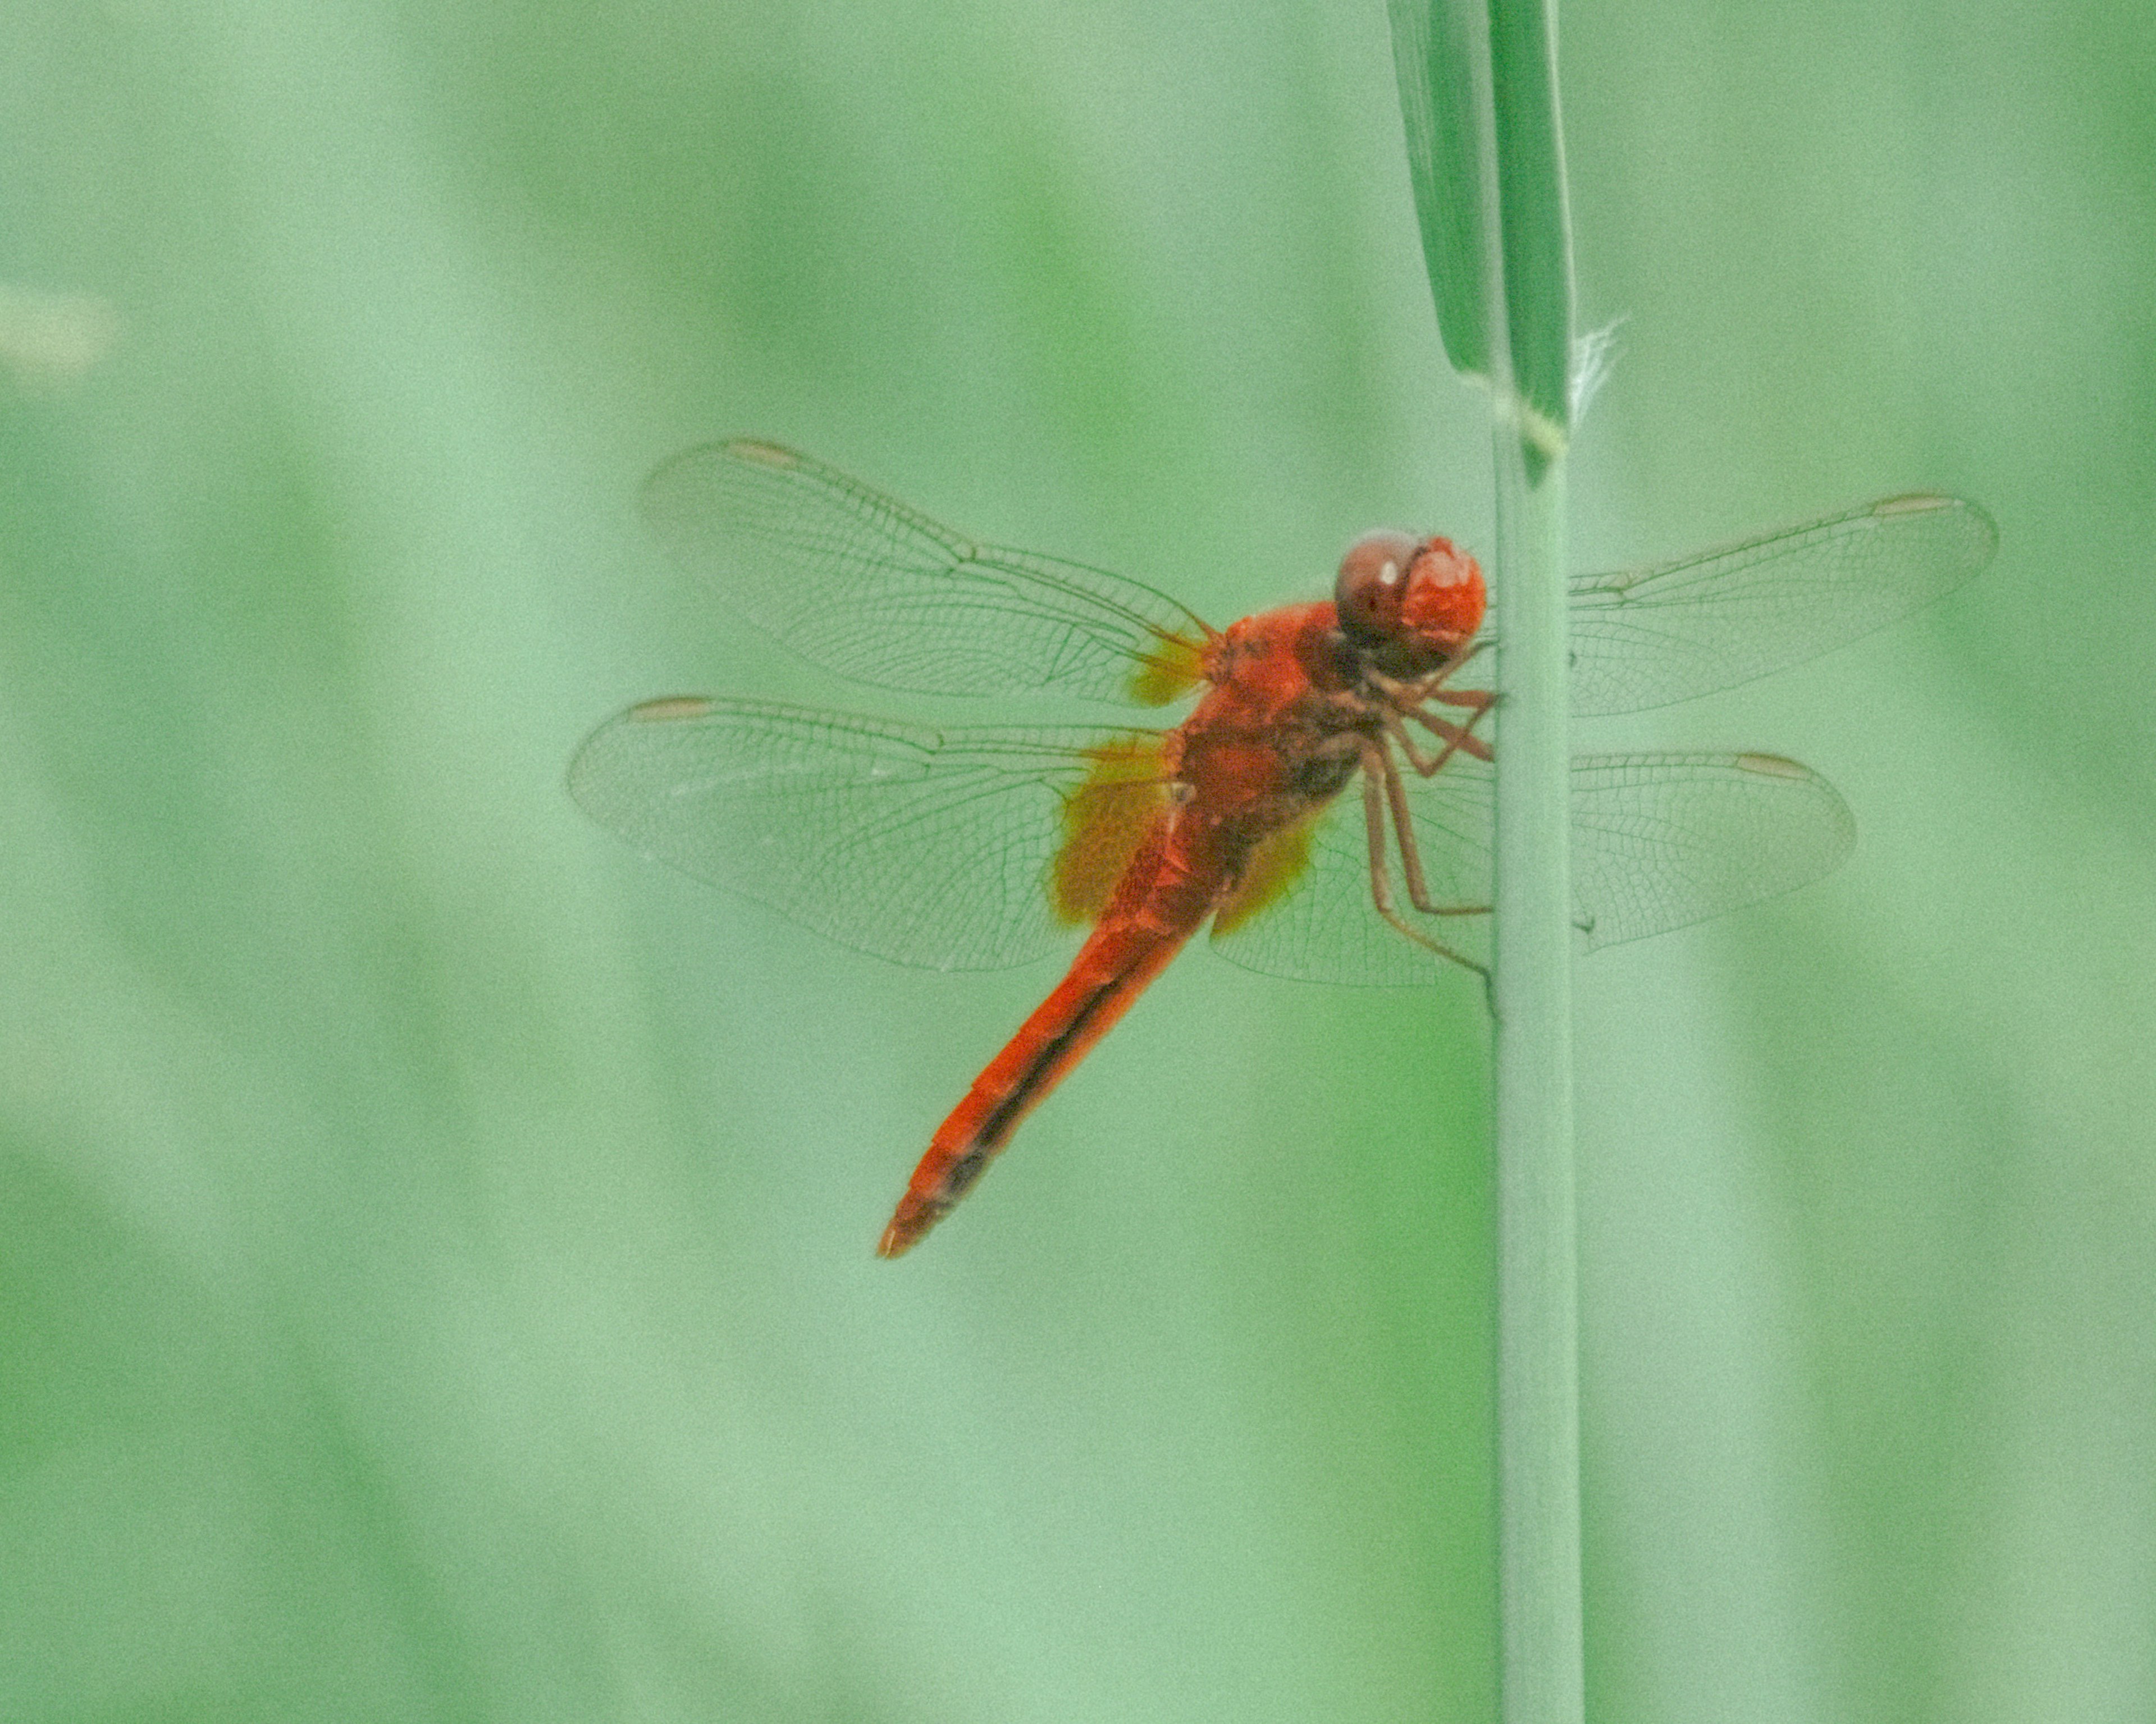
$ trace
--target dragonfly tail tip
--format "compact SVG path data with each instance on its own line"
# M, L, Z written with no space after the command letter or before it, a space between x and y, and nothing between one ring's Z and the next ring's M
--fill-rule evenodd
M909 1191L901 1200L879 1240L875 1253L880 1259L892 1260L905 1255L928 1233L947 1209L947 1204L924 1198Z

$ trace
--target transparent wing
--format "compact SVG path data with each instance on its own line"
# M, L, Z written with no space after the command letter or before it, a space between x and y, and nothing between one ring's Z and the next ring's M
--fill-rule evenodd
M1823 777L1798 762L1770 754L1703 754L1578 756L1572 765L1572 859L1578 925L1588 948L1619 944L1682 927L1796 889L1828 873L1844 859L1855 842L1855 822L1842 798Z
M1053 693L1086 699L1158 704L1188 687L1205 627L1173 601L1133 581L1070 562L978 543L809 457L768 443L742 440L691 449L660 466L645 485L642 509L656 538L682 566L707 582L749 620L804 657L858 681L934 694Z
M742 893L835 942L897 962L944 969L988 969L1024 963L1069 944L1069 927L1052 913L1048 884L1051 862L1065 836L1065 803L1096 768L1102 752L1152 733L1004 727L938 731L763 703L681 698L644 703L608 721L583 744L570 767L569 790L591 817L641 850L699 879Z
M1299 980L1368 986L1429 985L1455 973L1455 967L1404 936L1378 916L1373 906L1363 804L1358 780L1314 818L1306 867L1287 891L1229 930L1214 931L1213 950L1244 968ZM1486 906L1491 902L1489 783L1455 777L1450 764L1433 782L1416 786L1414 796L1419 849L1434 902L1460 906ZM1490 919L1485 912L1423 917L1407 906L1396 856L1390 868L1395 901L1409 920L1462 956L1487 965Z
M1852 642L1963 585L1988 563L1997 546L1996 527L1981 507L1953 497L1921 494L1885 499L1844 513L1669 562L1574 578L1570 584L1573 710L1589 715L1644 710L1729 687Z
M1758 753L1578 756L1572 768L1572 868L1580 944L1588 950L1669 931L1794 889L1831 870L1854 844L1854 822L1840 798L1822 777L1792 761ZM1387 986L1435 983L1450 967L1398 934L1373 911L1362 800L1351 788L1318 818L1306 872L1289 893L1215 942L1220 954L1251 970L1310 980ZM1491 904L1491 774L1489 766L1457 756L1433 780L1409 784L1417 844L1434 902L1466 907ZM1480 962L1488 962L1487 914L1424 916L1406 907L1396 858L1390 870L1401 912L1438 941Z

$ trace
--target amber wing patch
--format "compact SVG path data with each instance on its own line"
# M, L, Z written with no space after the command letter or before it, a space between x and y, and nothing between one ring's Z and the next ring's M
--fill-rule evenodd
M1213 926L1215 935L1227 934L1280 899L1293 885L1308 863L1316 819L1324 811L1321 808L1265 839L1253 851L1242 878L1215 911Z
M1167 798L1159 736L1148 734L1120 737L1087 752L1093 763L1083 784L1065 799L1063 813L1065 837L1054 860L1050 880L1051 911L1059 921L1075 926L1096 921Z
M1138 659L1130 682L1130 697L1136 704L1150 706L1169 704L1193 690L1204 678L1203 644L1178 634L1158 634L1154 650Z

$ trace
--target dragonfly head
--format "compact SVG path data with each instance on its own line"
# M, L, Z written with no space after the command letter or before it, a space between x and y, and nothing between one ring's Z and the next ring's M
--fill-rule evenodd
M1411 675L1435 670L1464 649L1481 625L1486 602L1482 574L1475 560L1443 536L1418 540L1404 532L1379 530L1358 538L1342 559L1336 584L1335 607L1340 629L1353 644L1384 655L1389 674Z

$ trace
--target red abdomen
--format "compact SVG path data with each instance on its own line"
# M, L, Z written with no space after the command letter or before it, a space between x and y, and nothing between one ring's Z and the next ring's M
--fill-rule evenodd
M1285 721L1312 701L1312 659L1332 634L1332 606L1296 606L1245 619L1210 646L1205 670L1215 685L1168 742L1159 770L1174 777L1175 796L1158 805L1095 927L1065 977L984 1070L933 1137L878 1245L879 1255L895 1258L911 1247L965 1195L1028 1114L1079 1063L1243 879L1255 847L1287 819L1292 802L1281 794L1294 766L1281 740L1297 729ZM1112 824L1113 794L1122 782L1112 770L1102 779L1101 818ZM1071 844L1083 846L1088 834L1074 830Z
M894 1258L909 1249L962 1198L1026 1116L1113 1026L1204 921L1219 895L1221 870L1195 866L1163 814L1133 859L1108 907L1062 981L983 1072L933 1137L878 1245L878 1255Z

